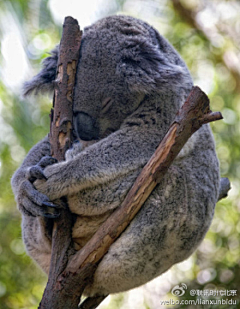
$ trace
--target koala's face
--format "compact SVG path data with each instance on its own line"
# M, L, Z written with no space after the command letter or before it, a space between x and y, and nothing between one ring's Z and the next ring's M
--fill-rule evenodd
M132 93L128 88L123 76L119 71L119 48L117 40L108 33L108 38L104 30L97 33L95 37L87 34L83 37L80 52L80 59L77 71L77 75L74 96L74 127L78 137L83 140L94 140L103 138L107 136L118 129L125 118L136 110L144 97L144 94L138 93Z

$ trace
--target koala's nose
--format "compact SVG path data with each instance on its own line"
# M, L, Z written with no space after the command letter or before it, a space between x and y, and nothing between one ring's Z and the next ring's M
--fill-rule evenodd
M91 116L86 113L82 112L78 112L76 113L75 113L73 121L74 123L74 127L78 137L79 138L83 140L88 141L95 139L97 139L99 134L99 131L95 124L96 124L96 121Z

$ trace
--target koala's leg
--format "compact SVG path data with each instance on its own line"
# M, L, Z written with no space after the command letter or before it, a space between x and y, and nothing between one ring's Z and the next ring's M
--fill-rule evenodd
M40 266L47 274L49 271L51 255L51 235L50 235L52 228L52 224L53 220L47 219L40 217L35 217L24 215L22 217L22 235L25 245L27 252Z

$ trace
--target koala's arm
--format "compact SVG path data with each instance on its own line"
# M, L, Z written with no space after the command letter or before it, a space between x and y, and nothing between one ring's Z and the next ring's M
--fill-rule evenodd
M153 150L149 150L149 135L144 134L144 130L137 129L135 133L133 128L123 128L112 134L106 138L86 148L81 152L72 160L59 163L47 167L44 171L47 181L39 180L34 184L39 191L48 196L51 201L60 197L74 194L82 190L112 181L117 178L143 167L153 152Z
M35 217L23 214L22 217L22 236L27 252L37 263L46 273L48 273L50 264L51 257L52 235L51 237L52 232L52 228L53 220L42 217L41 216Z

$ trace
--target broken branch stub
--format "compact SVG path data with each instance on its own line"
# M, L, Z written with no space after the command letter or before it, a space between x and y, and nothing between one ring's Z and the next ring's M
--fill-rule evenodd
M53 107L51 111L51 122L49 139L51 146L51 155L59 161L64 160L66 151L70 148L73 140L73 130L72 126L73 110L73 92L75 81L76 70L78 61L81 38L82 33L79 28L77 21L71 17L66 17L63 27L63 34L59 49L59 56L57 68L57 77L55 84Z

